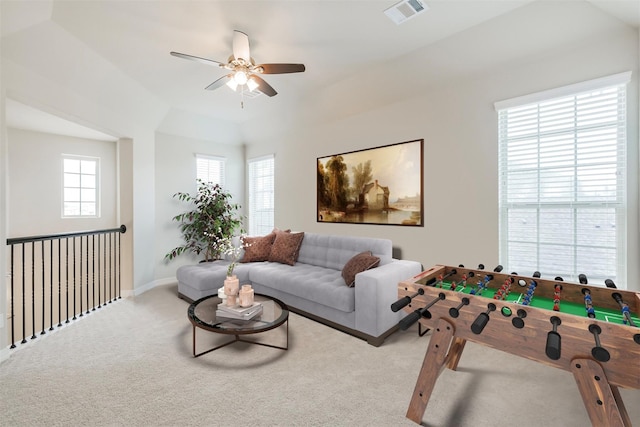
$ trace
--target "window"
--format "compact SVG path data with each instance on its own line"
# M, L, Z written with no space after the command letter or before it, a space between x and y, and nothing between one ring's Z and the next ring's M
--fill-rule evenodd
M98 193L99 159L95 158L77 156L63 155L63 217L99 217Z
M205 182L210 182L214 184L218 184L223 188L225 184L225 165L226 159L222 157L209 156L200 154L196 154L196 178Z
M249 228L249 235L265 235L271 232L274 226L274 156L271 155L263 157L249 160L248 164L249 174L249 214L248 218Z
M612 279L621 289L626 287L626 85L630 79L630 73L621 74L497 103L499 130L499 182L500 260L509 270L530 276L536 270L549 277L561 276L566 280L577 281L579 274L584 273L591 283L602 284L605 279Z

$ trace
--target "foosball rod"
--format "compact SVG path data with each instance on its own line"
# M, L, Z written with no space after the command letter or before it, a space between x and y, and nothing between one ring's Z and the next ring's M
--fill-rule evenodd
M427 310L433 305L441 300L447 299L446 298L445 294L441 292L441 293L424 307L416 310L411 313L404 318L399 322L399 326L401 330L406 330L423 316L431 319L431 313Z
M433 286L436 287L444 282L445 279L457 273L457 271L454 267L450 272L446 274L441 276L438 280Z
M626 321L630 325L635 327L636 326L630 315L630 309L628 305L623 300L621 294L620 294L616 292L612 294L612 298L619 304L623 317Z

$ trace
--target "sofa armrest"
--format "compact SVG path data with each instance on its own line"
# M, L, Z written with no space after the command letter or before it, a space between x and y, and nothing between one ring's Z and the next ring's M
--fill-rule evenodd
M403 310L395 313L391 311L390 305L398 299L398 283L416 275L423 271L420 262L405 260L394 260L389 263L357 274L355 278L355 328L373 336L378 337L398 323L406 314Z

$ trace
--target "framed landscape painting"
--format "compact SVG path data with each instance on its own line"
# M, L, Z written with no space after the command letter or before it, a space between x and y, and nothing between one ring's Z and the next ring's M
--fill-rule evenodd
M423 226L424 215L423 192L423 139L317 158L317 222L324 222L416 226Z

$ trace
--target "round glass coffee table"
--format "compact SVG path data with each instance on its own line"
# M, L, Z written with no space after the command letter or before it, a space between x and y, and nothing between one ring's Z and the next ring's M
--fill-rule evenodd
M262 304L262 314L250 320L242 320L216 316L216 311L222 300L215 295L202 298L192 303L188 309L188 317L193 326L193 356L197 357L239 341L285 350L288 350L288 323L289 311L287 306L282 302L274 298L263 295L255 294L254 301ZM221 334L234 335L234 339L223 344L196 354L196 328ZM286 343L284 347L244 339L240 336L260 333L279 327L286 323Z

